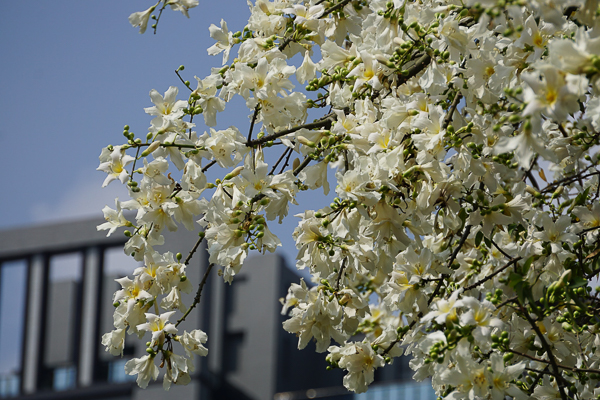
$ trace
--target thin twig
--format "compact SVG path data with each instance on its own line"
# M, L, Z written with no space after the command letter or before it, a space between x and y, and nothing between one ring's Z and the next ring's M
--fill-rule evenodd
M336 290L339 290L340 284L340 280L347 263L348 259L348 257L345 257L342 262L342 264L339 272L337 277L336 284Z
M351 0L344 0L339 3L329 8L324 11L321 18L326 16L331 13L341 8L345 7Z
M247 142L250 142L251 140L253 130L257 117L259 110L259 104L257 104L254 110L254 112L249 130L248 136L247 138Z
M202 236L200 236L196 243L188 255L185 261L184 262L185 265L188 265L193 255L196 251L199 246L204 239L205 237L204 233Z
M289 161L293 153L292 149L290 149L290 150L280 171L280 174L283 173L283 172L288 165L289 165Z
M291 148L286 148L286 149L282 154L274 165L269 173L269 175L273 175L273 174L277 167L281 162L284 158L288 152L292 150Z
M567 397L565 389L565 383L562 376L555 358L552 352L552 350L538 326L536 322L531 317L525 308L517 298L517 303L519 306L522 313L539 338L541 343L544 350L548 356L550 364L552 367L558 386L560 395L562 400L567 400Z
M311 159L311 158L307 156L299 166L293 171L293 175L296 176L310 163Z
M450 122L452 122L454 112L456 109L463 95L459 92L457 92L450 107L449 108L443 121L442 128L440 129L444 130L449 126Z
M464 288L465 291L473 289L484 283L508 268L513 264L522 259L522 257L518 257L513 259L512 259L506 264L491 274L472 284Z
M313 129L326 127L330 127L336 115L332 113L328 115L322 119L318 121L298 126L268 135L258 139L252 140L247 141L246 146L251 147L257 145L262 144L286 135L297 131L304 128L307 129Z
M511 260L515 259L507 253L496 244L493 239L490 238L490 241L493 245L495 247L506 257Z
M463 233L457 246L454 250L451 256L447 265L449 269L450 268L468 237L472 228L472 225L466 225L464 229Z
M204 167L203 167L201 171L204 173L205 172L211 167L217 163L217 160L214 160L210 162Z
M183 316L179 319L177 321L175 325L176 327L188 317L193 308L195 308L200 301L202 292L205 285L207 281L209 275L214 265L213 263L210 263L207 269L201 282L200 283L193 302Z

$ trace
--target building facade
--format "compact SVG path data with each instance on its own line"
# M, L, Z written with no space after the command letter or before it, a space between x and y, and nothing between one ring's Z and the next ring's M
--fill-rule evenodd
M139 389L131 376L125 375L124 364L131 357L145 354L144 340L133 340L125 349L123 358L111 356L100 343L102 334L113 329L113 313L112 296L119 286L114 280L130 274L139 265L122 251L127 237L116 233L109 237L95 229L103 220L89 220L0 231L0 398L29 399L154 400L176 398L195 400L252 400L271 399L286 400L316 398L337 400L354 399L400 398L411 390L419 395L405 397L415 399L433 399L431 390L402 382L411 376L405 362L378 372L378 381L394 381L395 385L375 386L368 397L352 395L341 386L343 374L339 371L327 371L324 356L309 348L298 351L296 337L283 331L280 298L285 296L290 283L299 281L297 274L286 267L283 259L276 255L250 257L231 285L224 284L222 278L213 272L203 292L201 302L180 327L187 330L199 328L207 332L209 355L196 360L192 383L186 386L172 386L169 392L163 391L161 378L146 389ZM170 248L159 250L186 253L194 246L197 236L185 230L166 234ZM199 282L208 266L207 253L202 248L193 257L185 273L192 282ZM191 305L192 294L182 300ZM378 398L378 393L394 394Z

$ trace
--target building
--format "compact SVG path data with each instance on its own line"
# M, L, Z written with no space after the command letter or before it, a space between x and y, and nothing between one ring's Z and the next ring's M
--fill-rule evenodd
M31 399L78 399L159 400L173 397L202 400L231 399L239 400L328 398L333 400L391 398L414 389L414 385L399 384L376 387L365 397L349 394L341 385L343 375L341 371L327 371L323 354L316 354L313 349L297 350L297 338L282 330L283 317L278 299L284 297L290 284L300 279L279 256L271 255L249 258L231 286L227 284L214 272L203 292L200 304L182 325L182 329L200 328L208 334L209 357L198 358L192 382L186 386L173 386L169 392L164 391L160 380L143 390L138 388L133 377L124 373L124 364L131 357L146 354L143 341L133 340L137 345L125 347L126 357L121 359L105 352L100 340L102 334L112 329L112 295L119 286L113 279L132 274L136 261L123 253L124 236L116 233L109 237L95 229L103 220L88 220L0 231L0 398ZM160 249L187 254L198 237L185 230L166 234L168 243L178 248ZM191 282L199 282L208 265L206 251L196 253L186 271ZM405 364L400 363L394 368L383 369L377 378L383 381L398 381L409 376ZM425 396L407 397L417 399L436 398L420 386ZM377 397L378 393L392 393L393 397ZM189 305L193 294L183 301Z

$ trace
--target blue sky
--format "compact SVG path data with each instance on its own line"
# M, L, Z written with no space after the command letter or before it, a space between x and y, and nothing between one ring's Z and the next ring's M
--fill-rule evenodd
M100 216L103 205L114 206L114 197L126 198L127 194L116 181L101 189L105 175L96 170L101 149L107 145L123 143L122 129L125 124L130 125L132 131L144 137L151 119L142 108L152 106L148 94L152 88L162 93L171 85L180 86L181 98L187 97L174 71L180 64L185 65L185 78L193 82L193 75L203 77L209 74L211 67L220 66L222 56L210 57L205 50L215 42L209 36L208 27L224 18L232 31L243 29L250 13L245 0L200 1L200 6L190 10L190 20L180 13L165 9L155 36L150 29L142 36L128 22L129 13L145 10L153 1L139 0L118 1L114 0L90 1L0 2L0 70L2 93L0 97L0 146L4 153L0 162L3 171L0 216L0 229L53 221L62 221L89 216ZM239 103L217 117L219 130L235 124L243 132L247 131L249 111ZM290 236L297 219L273 230L282 236ZM285 240L286 254L290 258L296 255L292 240ZM322 204L312 203L315 209L330 202L323 198ZM206 128L198 126L198 132Z

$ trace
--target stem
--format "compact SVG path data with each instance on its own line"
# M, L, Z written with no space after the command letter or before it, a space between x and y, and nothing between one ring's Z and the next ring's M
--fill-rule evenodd
M217 161L215 160L213 160L204 167L203 167L201 171L204 173L205 172L211 167L217 163Z
M193 302L185 313L180 319L178 319L175 325L176 327L188 317L193 308L195 308L200 301L201 297L202 291L207 281L209 275L214 265L213 263L210 263L199 286Z
M450 267L456 258L462 247L466 241L469 235L472 228L472 225L466 225L464 229L463 233L457 246L453 252L452 252L451 256L447 265L449 269Z
M311 160L310 157L307 156L299 166L293 171L293 175L296 176L309 164Z
M297 131L304 128L307 129L313 129L325 127L330 127L336 115L332 113L325 116L322 120L307 124L301 125L288 129L268 135L258 139L252 140L248 140L246 144L247 147L251 147L257 145L262 144L267 142Z
M454 98L452 103L447 112L442 125L442 130L444 130L449 126L450 122L452 122L454 112L456 109L463 95L459 92L457 92Z
M555 358L549 345L536 323L531 317L525 308L517 298L517 303L519 306L521 311L528 322L536 333L540 339L542 346L544 350L548 356L550 365L551 365L554 373L562 400L567 400L564 381L561 374L560 370Z
M342 8L350 2L352 0L344 0L339 3L325 10L322 15L321 18L326 16L331 13L341 8Z
M259 110L259 105L257 104L254 110L254 112L249 130L248 136L247 138L247 142L250 142L251 140L253 130L257 117Z
M339 290L340 286L340 280L345 268L348 261L348 259L346 256L343 261L339 272L337 277L336 284L336 290Z
M286 148L286 149L282 154L274 165L269 173L269 175L273 175L273 174L277 167L281 162L288 152L293 150L290 148Z
M517 257L512 259L507 263L496 271L482 279L468 286L464 289L465 291L473 289L489 280L503 271L518 261L522 259L522 257Z
M198 240L188 255L185 261L184 262L185 265L188 265L193 255L196 251L202 241L204 240L205 236L206 235L201 235Z

